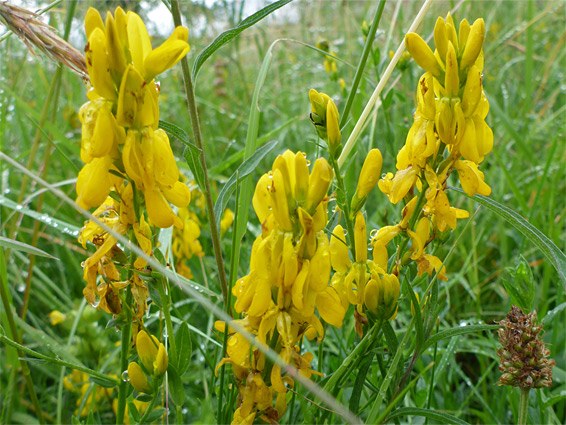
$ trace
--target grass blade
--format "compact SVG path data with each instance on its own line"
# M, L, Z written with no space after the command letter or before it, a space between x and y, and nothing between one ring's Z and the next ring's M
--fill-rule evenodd
M21 251L33 255L40 256L52 259L59 260L58 258L51 255L40 249L22 242L4 237L0 236L0 246L13 250Z
M428 418L432 420L436 423L441 423L463 425L467 425L468 423L452 415L445 413L440 412L433 410L423 408L411 407L404 407L396 410L389 416L389 419L400 417L409 416L420 416Z

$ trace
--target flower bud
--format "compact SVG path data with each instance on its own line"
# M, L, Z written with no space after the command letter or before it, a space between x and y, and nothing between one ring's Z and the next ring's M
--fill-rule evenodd
M341 140L341 134L339 126L339 114L337 108L332 99L330 99L327 106L326 125L327 123L327 140L329 151L331 155L335 156L337 151L340 146Z
M380 177L382 166L382 156L379 149L372 149L367 156L362 167L358 181L356 192L352 201L352 205L354 208L354 202L358 203L362 201L362 205L356 205L357 209L361 208L365 199L377 183Z
M158 348L160 344L156 337L152 335L150 336L146 331L142 330L143 331L138 332L136 339L136 347L138 355L142 363L146 369L150 374L153 374L154 368L154 363L156 359L158 351Z
M482 48L484 40L485 34L485 25L484 20L480 18L476 20L470 29L469 35L468 35L465 47L461 57L460 68L464 69L474 64L478 58Z
M147 377L142 369L138 363L133 362L128 365L128 376L130 384L138 391L147 394L151 394L152 391L149 385Z
M153 364L155 370L159 375L163 375L166 372L168 364L168 357L166 352L165 347L162 343L160 343L156 359Z
M438 78L442 72L437 60L432 51L425 41L416 33L410 33L405 36L405 44L408 51L420 67L429 72Z
M366 222L364 217L360 210L356 213L355 227L354 231L356 262L360 262L367 261L367 233Z

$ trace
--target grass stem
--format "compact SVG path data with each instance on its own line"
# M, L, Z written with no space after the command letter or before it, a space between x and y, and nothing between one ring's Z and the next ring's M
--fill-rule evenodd
M527 425L528 413L529 396L530 388L520 388L520 399L518 419L517 425Z

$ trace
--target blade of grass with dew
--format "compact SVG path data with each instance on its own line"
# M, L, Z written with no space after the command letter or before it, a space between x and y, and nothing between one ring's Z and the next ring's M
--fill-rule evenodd
M444 339L468 334L473 333L486 331L498 329L501 326L497 325L491 325L487 324L485 325L471 325L461 326L440 331L431 337L427 339L424 345L423 350L425 350L433 345L438 342Z
M0 236L0 246L13 250L24 252L29 254L34 255L40 256L56 260L60 260L59 259L51 255L40 249L22 242L4 237Z
M318 398L345 420L350 423L361 423L361 420L333 397L312 381L302 376L296 367L282 360L280 356L268 347L256 341L256 337L246 330L242 325L235 321L222 310L191 285L184 284L180 276L158 262L155 258L151 257L125 237L114 230L77 204L63 192L50 184L4 153L0 151L0 158L19 170L38 183L47 188L50 192L68 205L72 206L84 216L99 226L136 254L138 258L142 258L153 268L179 286L184 291L191 296L212 314L216 315L220 320L228 322L232 328L251 343L256 345L269 359L280 366L284 372L288 373L314 396Z
M221 34L209 45L200 53L193 64L192 77L195 82L200 69L206 60L219 49L228 43L246 29L257 23L273 12L291 2L293 0L280 0L267 6L245 19L235 28L226 31Z
M537 247L538 247L545 256L555 268L561 280L564 291L566 291L566 256L556 245L556 244L524 218L514 211L490 198L477 194L470 198L481 204L513 226L533 243ZM454 190L467 196L464 191L458 188L454 188Z
M445 413L433 410L423 408L411 407L403 407L395 410L387 419L391 419L408 416L419 416L431 419L437 423L442 423L458 425L469 425L468 422L462 420L452 415Z

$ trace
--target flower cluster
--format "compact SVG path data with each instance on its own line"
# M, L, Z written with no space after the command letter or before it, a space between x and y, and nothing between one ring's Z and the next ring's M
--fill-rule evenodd
M330 242L324 230L327 224L327 193L333 178L333 170L325 159L320 158L314 162L311 173L305 153L287 151L275 159L271 170L260 178L253 197L253 205L263 229L253 244L249 274L237 281L232 291L237 299L235 305L236 312L244 314L239 324L257 337L257 344L264 344L277 350L284 361L295 366L307 379L315 372L309 367L313 356L310 352L300 354L300 340L305 336L309 339L324 337L324 329L316 311L324 321L336 327L341 327L345 309L335 288L329 285L331 271ZM286 409L286 384L292 386L293 379L283 373L280 366L276 364L267 367L264 355L241 335L224 329L223 323L217 323L217 330L232 333L228 341L227 356L220 364L232 363L240 390L240 404L234 415L234 423L252 423L257 414L267 420L278 420ZM271 403L276 392L277 396L274 410Z
M470 197L476 194L489 195L491 190L484 180L484 175L478 167L493 147L493 133L485 121L489 108L482 84L483 56L482 49L486 26L481 18L470 25L466 19L461 21L458 33L452 17L448 14L446 19L438 18L434 31L436 49L434 53L420 36L413 33L407 34L405 41L407 49L416 62L426 71L419 80L417 91L417 109L404 146L398 153L395 176L389 172L379 183L380 190L395 204L404 199L408 201L403 213L403 220L397 225L383 228L373 236L374 255L387 255L386 244L400 233L405 231L411 238L413 245L410 257L419 264L419 273L438 271L440 278L444 278L439 258L424 253L424 248L433 240L436 230L443 233L447 227L455 230L457 219L469 217L468 212L450 206L446 192L448 177L456 170L463 189ZM420 192L421 197L414 193L415 188Z
M526 314L514 304L504 320L499 323L501 327L498 331L501 348L497 352L500 362L499 370L503 372L498 385L507 385L525 388L543 388L552 386L552 369L556 364L554 360L548 358L550 351L546 346L542 338L542 325L537 324L536 312Z
M82 124L81 158L85 164L77 179L77 204L85 209L97 207L93 215L119 234L129 236L149 256L152 251L152 225L163 228L173 226L182 227L182 221L173 211L169 202L179 207L186 207L190 200L190 189L179 180L179 173L166 132L158 128L159 118L158 97L160 90L154 78L181 60L191 48L187 43L188 29L178 26L166 42L152 50L148 32L140 17L132 12L125 13L119 6L113 15L108 12L105 23L98 12L90 7L84 20L88 43L85 49L87 67L91 85L87 94L89 101L80 108L79 117ZM147 290L137 272L145 267L146 262L138 258L133 265L137 273L123 281L115 263L127 264L124 254L116 244L116 238L108 234L93 221L89 221L81 231L79 240L84 246L89 241L97 247L96 253L84 262L84 277L87 283L84 294L89 303L114 314L120 313L122 308L119 290L130 284L137 305L136 314L140 319L145 309ZM98 275L103 277L101 284L97 286Z

